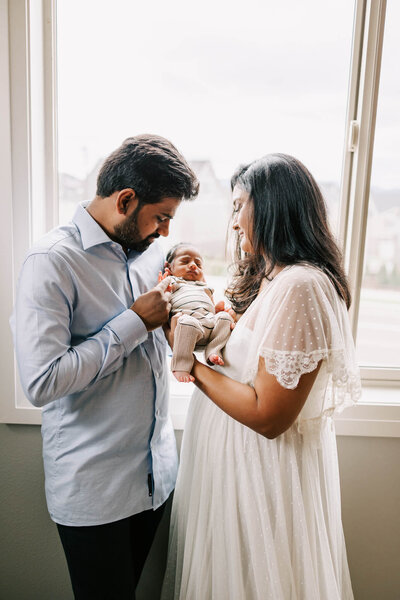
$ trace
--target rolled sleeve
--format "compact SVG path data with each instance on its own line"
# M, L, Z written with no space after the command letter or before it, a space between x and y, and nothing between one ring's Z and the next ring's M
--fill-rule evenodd
M94 300L93 295L85 295L85 289L76 290L72 276L64 260L54 254L44 253L31 256L26 260L20 277L15 308L15 344L21 382L26 396L34 406L42 406L61 397L83 391L89 386L119 369L128 355L143 341L147 339L148 334L143 322L138 315L128 308L124 310L105 324L102 328L89 333L78 342L72 340L71 328L71 317L79 295L86 310L82 315L81 324L95 311L89 309ZM101 309L102 303L96 308Z
M110 329L119 339L125 350L125 356L128 356L137 346L145 341L148 337L148 332L141 318L132 309L128 309L107 323L106 328Z

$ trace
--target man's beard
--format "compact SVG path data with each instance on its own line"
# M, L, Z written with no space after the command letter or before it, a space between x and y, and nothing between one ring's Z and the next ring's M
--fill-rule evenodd
M137 225L137 215L141 207L140 203L131 216L122 224L114 226L114 235L116 240L125 248L141 252L145 251L150 245L154 239L159 237L159 233L155 232L142 240Z

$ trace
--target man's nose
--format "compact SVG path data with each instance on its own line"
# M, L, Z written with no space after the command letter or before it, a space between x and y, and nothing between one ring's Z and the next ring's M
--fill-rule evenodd
M171 221L167 220L161 223L160 223L157 229L157 230L161 236L166 237L169 235L169 228L170 222Z
M196 265L193 261L191 264L190 262L189 268L192 270L196 270Z

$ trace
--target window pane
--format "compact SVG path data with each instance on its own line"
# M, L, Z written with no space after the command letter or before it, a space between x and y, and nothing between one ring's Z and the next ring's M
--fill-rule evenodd
M361 294L357 344L358 359L361 365L368 366L400 367L399 339L400 335L400 131L400 80L398 67L400 59L400 42L397 25L400 19L400 5L393 0L387 4L386 20L374 150L369 207L364 270Z
M246 4L224 0L191 3L187 0L153 3L112 0L58 0L58 50L60 214L63 221L70 216L77 201L94 197L95 179L101 160L127 137L138 133L153 132L171 139L193 165L201 182L201 194L194 203L185 203L179 210L164 247L190 239L208 256L207 271L212 277L223 277L225 236L230 212L229 179L237 165L271 152L286 152L302 160L321 184L329 206L332 225L336 228L354 5L348 0L285 0L281 1L249 0Z

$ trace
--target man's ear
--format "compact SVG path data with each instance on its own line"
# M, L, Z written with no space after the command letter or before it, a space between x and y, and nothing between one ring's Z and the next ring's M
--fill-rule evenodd
M133 212L136 208L139 202L135 192L132 188L127 188L120 191L117 196L116 203L116 208L119 214L125 215L129 212Z

